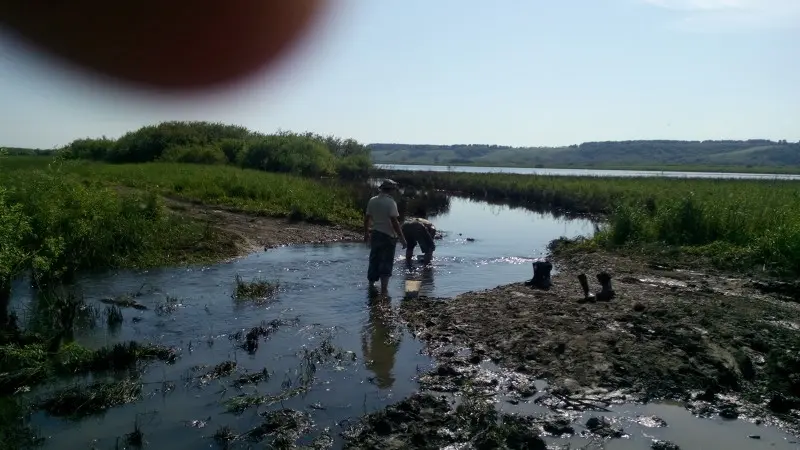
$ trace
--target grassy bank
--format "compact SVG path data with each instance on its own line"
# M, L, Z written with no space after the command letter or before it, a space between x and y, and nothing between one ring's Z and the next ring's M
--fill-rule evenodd
M78 271L127 267L149 267L162 265L209 261L233 255L237 249L232 237L206 223L171 214L165 206L163 196L173 196L206 204L223 205L262 215L355 227L360 221L360 199L354 189L345 188L333 181L329 183L296 176L223 166L171 163L112 164L33 157L1 157L0 162L0 284L0 316L5 317L12 279L21 274L32 273L39 284L67 280Z
M6 279L31 269L39 281L56 281L67 278L77 271L121 267L148 267L172 263L207 261L219 257L217 249L208 245L220 243L221 235L200 222L181 220L168 213L160 197L149 191L132 191L123 193L95 181L67 171L26 169L11 170L2 165L3 178L0 182L0 222L2 245L0 249L0 274Z
M592 244L613 248L666 248L680 249L684 255L706 256L719 266L747 270L751 268L766 269L778 275L793 276L800 272L800 184L790 181L578 177L395 171L384 173L406 186L433 188L462 193L473 197L529 204L533 207L559 209L572 212L606 214L609 219L607 226L595 237Z

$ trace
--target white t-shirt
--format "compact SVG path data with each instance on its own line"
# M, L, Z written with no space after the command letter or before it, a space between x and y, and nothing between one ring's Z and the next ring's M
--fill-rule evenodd
M399 214L396 202L390 195L384 194L380 194L373 197L369 200L365 213L372 217L372 230L381 232L393 237L397 237L390 220L392 217L397 218Z

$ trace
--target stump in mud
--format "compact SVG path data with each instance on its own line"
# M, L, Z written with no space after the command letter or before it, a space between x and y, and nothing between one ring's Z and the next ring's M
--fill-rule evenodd
M550 276L553 265L548 261L537 261L532 263L533 269L533 277L530 281L526 282L526 285L542 289L548 289L553 285Z

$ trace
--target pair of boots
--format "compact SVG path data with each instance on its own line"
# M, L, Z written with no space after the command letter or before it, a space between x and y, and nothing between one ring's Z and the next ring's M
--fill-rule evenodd
M548 261L537 261L533 263L533 278L525 283L525 285L542 289L549 289L552 285L550 275L553 265Z
M615 293L611 285L611 276L605 272L600 272L596 277L601 286L601 290L594 294L589 293L589 286L587 278L584 273L577 276L584 294L584 297L581 302L609 301L615 297Z

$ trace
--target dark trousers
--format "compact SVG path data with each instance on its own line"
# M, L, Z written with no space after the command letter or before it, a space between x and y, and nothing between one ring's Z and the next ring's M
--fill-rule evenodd
M397 239L381 232L373 230L371 233L370 244L371 248L370 251L368 273L368 279L370 283L374 283L382 277L387 277L392 275Z

